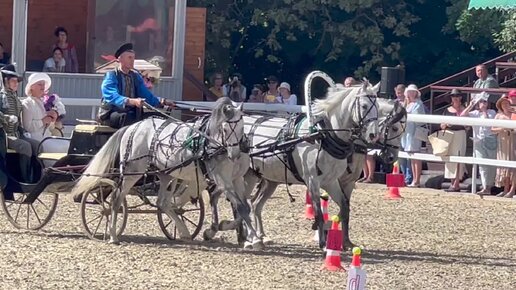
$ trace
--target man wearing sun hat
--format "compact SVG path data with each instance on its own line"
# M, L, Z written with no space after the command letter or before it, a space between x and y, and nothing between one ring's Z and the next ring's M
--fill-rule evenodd
M102 124L115 128L119 128L130 125L139 121L143 120L143 106L145 102L155 107L162 106L173 106L173 103L165 99L160 99L152 94L146 86L142 77L134 68L135 54L132 43L126 43L119 47L115 54L120 66L113 71L106 73L101 87L102 95L102 102L99 111L98 118Z

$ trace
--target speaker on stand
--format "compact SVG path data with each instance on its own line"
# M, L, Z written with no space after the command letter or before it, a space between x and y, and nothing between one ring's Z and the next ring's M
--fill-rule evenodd
M394 93L394 88L399 84L404 84L405 80L405 72L403 68L399 65L395 67L381 67L381 79L379 95L382 97L391 99L395 98Z

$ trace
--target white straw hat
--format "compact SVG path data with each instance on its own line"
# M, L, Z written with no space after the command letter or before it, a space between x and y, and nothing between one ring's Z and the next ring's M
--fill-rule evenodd
M418 88L415 84L410 84L407 88L406 86L404 93L405 97L409 97L407 96L407 92L412 91L416 91L417 93L417 98L420 98L421 94L421 93Z
M280 88L284 88L288 90L290 92L291 92L291 88L289 83L285 82L282 82L279 87Z
M39 72L37 73L31 74L28 79L28 81L25 87L25 94L30 97L30 92L31 86L39 82L40 81L44 81L45 83L45 92L48 91L51 85L51 79L48 74Z

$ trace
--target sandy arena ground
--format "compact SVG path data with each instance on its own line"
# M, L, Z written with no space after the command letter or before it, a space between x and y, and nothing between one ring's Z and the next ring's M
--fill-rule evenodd
M301 218L304 211L303 187L293 187L292 191L298 195L296 203L290 203L283 186L265 208L265 225L269 235L277 242L263 251L244 251L235 246L236 240L233 233L219 234L219 242L202 242L199 237L194 242L186 243L171 242L163 238L154 215L130 215L122 245L118 246L92 241L83 235L77 205L73 204L70 196L62 196L56 214L44 231L28 232L14 230L4 217L0 215L0 289L345 289L346 273L319 271L322 263L321 253L311 240L310 222ZM516 201L497 198L480 199L467 194L455 195L428 189L402 189L403 201L384 200L385 187L377 185L360 185L354 196L352 204L352 239L365 247L363 260L367 275L367 289L516 289ZM350 262L350 253L341 256L346 267Z

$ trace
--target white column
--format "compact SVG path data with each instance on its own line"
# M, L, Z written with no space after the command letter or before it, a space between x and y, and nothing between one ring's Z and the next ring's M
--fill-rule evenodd
M187 0L176 0L174 9L175 13L174 20L174 37L173 46L172 69L172 77L175 81L173 93L174 94L173 98L178 98L182 100L183 84L184 56L185 39L186 21L186 14Z
M26 46L27 40L28 4L28 0L13 0L13 10L12 51L12 62L16 64L16 68L18 73L25 73L26 69Z

